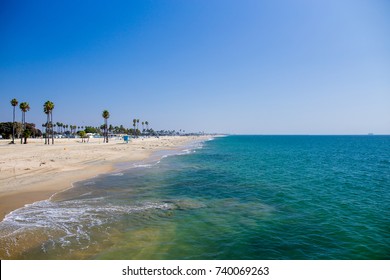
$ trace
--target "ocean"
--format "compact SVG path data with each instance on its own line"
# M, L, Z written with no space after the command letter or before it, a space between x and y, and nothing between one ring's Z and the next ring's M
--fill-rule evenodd
M390 136L226 136L191 145L175 151L159 152L147 161L134 164L120 165L120 171L73 184L72 188L54 195L51 199L30 204L7 215L0 225L0 258L37 259L176 259L184 260L205 259L275 260L296 259L312 260L327 259L369 260L390 259Z

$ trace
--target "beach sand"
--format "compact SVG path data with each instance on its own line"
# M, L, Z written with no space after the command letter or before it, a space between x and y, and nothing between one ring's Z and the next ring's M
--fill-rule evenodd
M71 187L73 182L84 180L101 174L110 172L115 170L115 165L121 163L128 163L147 159L155 151L175 149L203 139L208 136L170 136L157 138L137 138L127 144L120 140L112 140L108 143L103 143L103 139L90 139L88 143L81 143L81 139L55 139L55 145L44 145L44 139L29 139L28 145L17 144L9 146L9 140L0 140L0 221L4 218L6 214L27 204L50 198L54 193Z

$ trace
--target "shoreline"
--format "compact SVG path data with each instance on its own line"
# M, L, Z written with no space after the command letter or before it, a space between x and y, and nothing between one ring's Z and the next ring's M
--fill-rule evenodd
M136 138L127 144L120 140L112 140L108 143L101 143L102 139L90 139L90 143L81 143L81 139L55 139L55 145L44 145L41 139L30 139L30 143L26 145L8 145L9 140L0 140L0 151L2 155L0 162L0 221L11 212L34 202L48 199L56 193L71 188L74 183L112 172L118 169L118 165L124 164L130 168L129 164L143 161L149 159L156 151L174 150L198 141L205 141L211 136L166 136L158 138Z

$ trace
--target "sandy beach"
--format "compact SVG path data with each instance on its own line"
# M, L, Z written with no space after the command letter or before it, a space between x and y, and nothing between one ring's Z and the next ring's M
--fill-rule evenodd
M103 143L101 139L90 139L88 143L81 143L81 139L55 139L55 145L44 145L44 139L30 139L27 145L16 144L9 146L9 140L0 140L0 221L8 213L27 204L37 201L47 199L56 192L69 188L75 182L113 171L116 164L145 160L155 151L175 149L206 137L186 136L176 136L177 137L141 138L135 139L127 144L120 140L112 140L108 143Z

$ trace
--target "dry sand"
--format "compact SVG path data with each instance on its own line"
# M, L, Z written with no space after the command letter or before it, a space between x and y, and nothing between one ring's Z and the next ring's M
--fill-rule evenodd
M115 164L145 160L155 151L174 149L184 146L192 142L204 139L206 136L199 137L191 136L176 136L176 137L144 138L133 139L128 145L121 140L112 140L108 143L103 143L101 139L90 139L88 143L81 143L81 139L55 139L55 145L44 145L44 139L29 139L28 145L22 145L17 140L15 145L9 145L9 140L0 140L0 221L8 213L29 203L49 198L53 194L61 190L71 187L72 182L83 180L114 170Z

